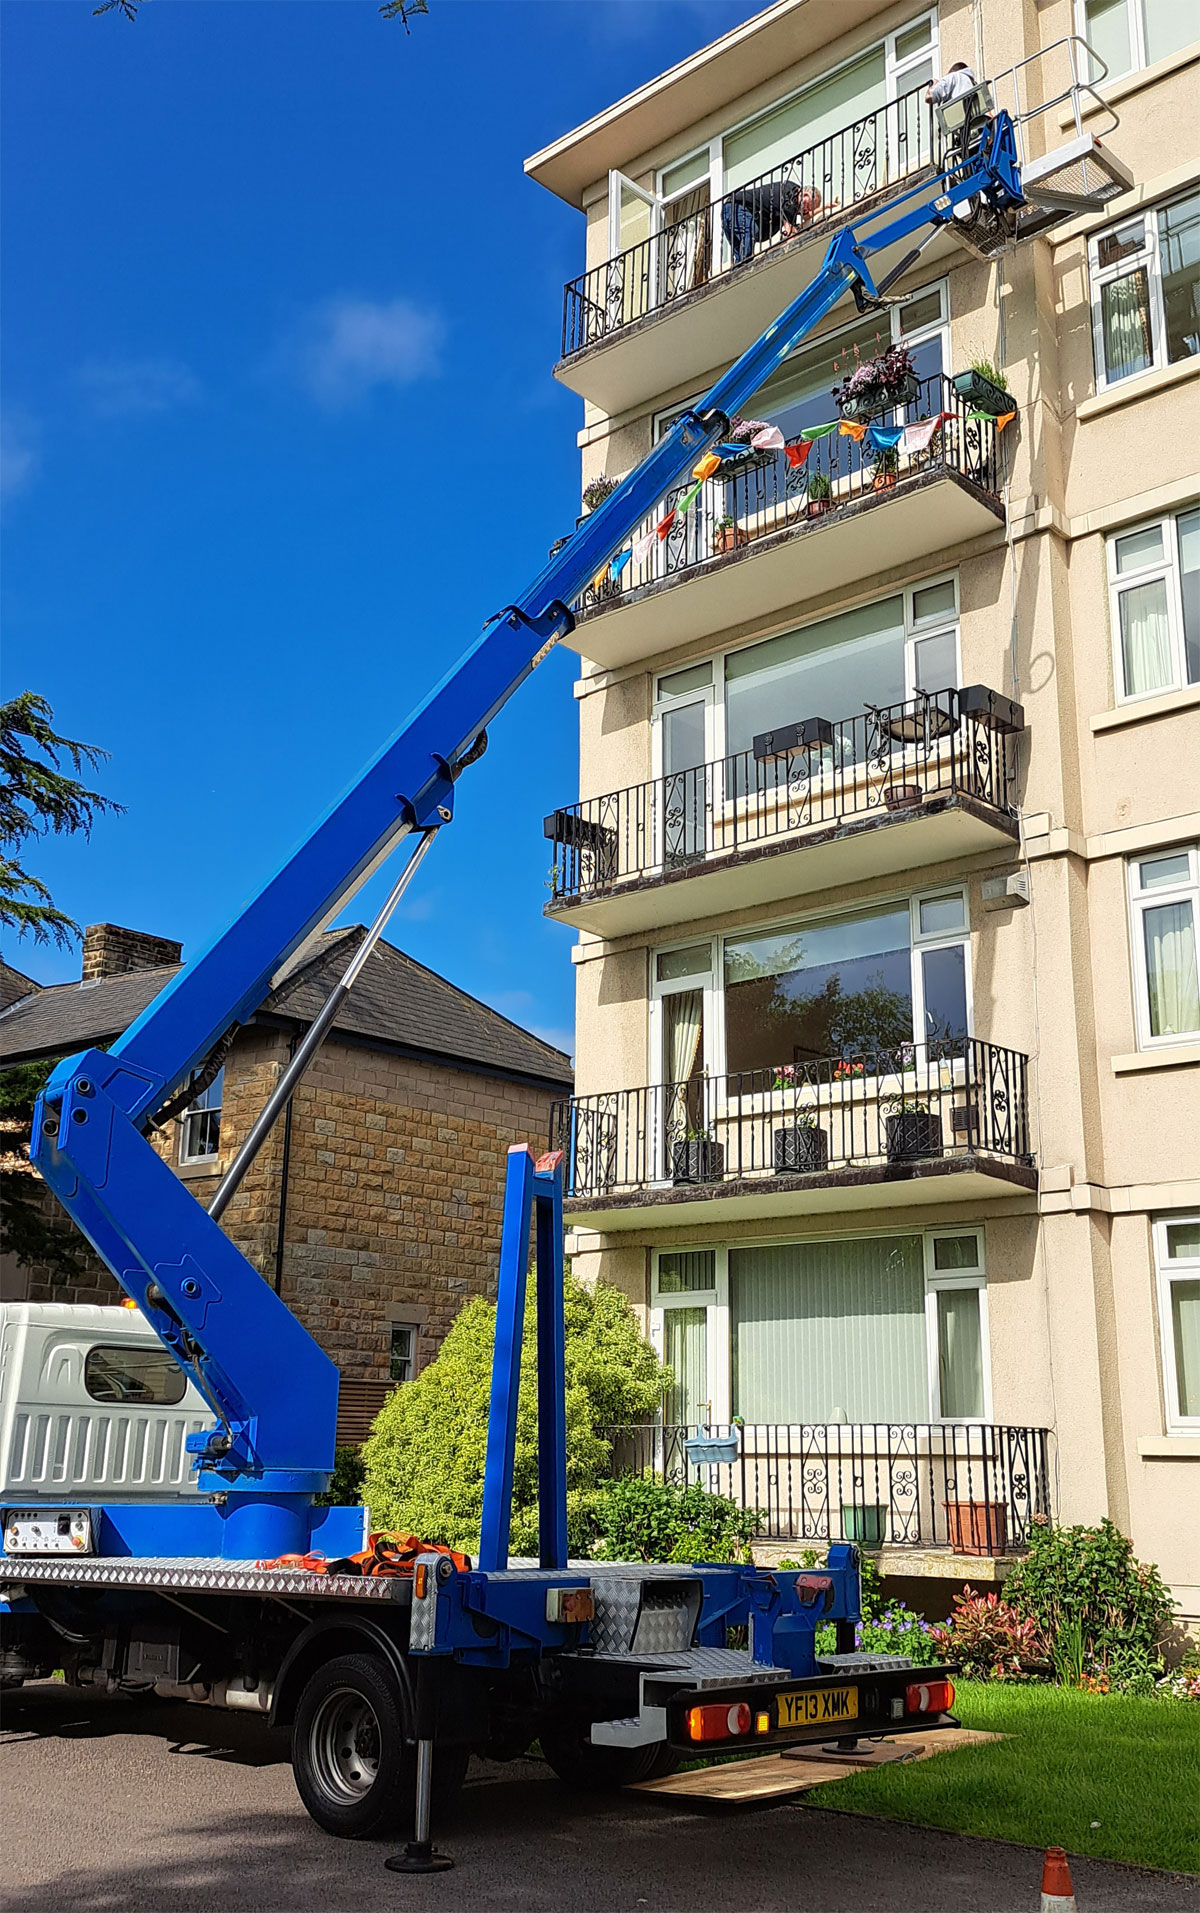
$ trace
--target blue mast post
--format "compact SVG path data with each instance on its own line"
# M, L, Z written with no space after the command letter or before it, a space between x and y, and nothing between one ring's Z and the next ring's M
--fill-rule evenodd
M526 1284L535 1182L534 1158L526 1145L514 1145L508 1151L496 1311L496 1324L486 1452L479 1562L480 1571L504 1570L508 1560L517 1417L520 1383Z
M540 1564L543 1569L565 1569L568 1557L565 1399L565 1327L564 1310L562 1153L556 1152L539 1159L535 1173L536 1241L539 1544Z

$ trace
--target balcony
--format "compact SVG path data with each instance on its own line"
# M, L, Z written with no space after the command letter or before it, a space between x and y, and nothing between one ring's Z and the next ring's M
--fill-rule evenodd
M934 1554L924 1571L951 1575L958 1557L970 1557L956 1572L979 1576L982 1556L1002 1561L1026 1550L1033 1521L1050 1518L1048 1429L972 1423L798 1423L786 1425L736 1423L707 1429L693 1424L627 1425L601 1430L612 1446L611 1473L697 1482L760 1514L762 1538L821 1546L843 1539L880 1553L884 1572L911 1574L922 1551ZM699 1442L715 1437L738 1451L734 1460L699 1461Z
M553 842L552 895L546 914L609 939L638 932L963 856L1008 850L1020 834L1013 805L1014 739L1024 721L1021 708L981 685L927 695L832 722L816 717L755 741L758 748L558 810L545 820L545 835Z
M834 434L816 440L805 457L799 437L785 451L748 454L705 482L685 513L676 508L695 482L690 478L666 496L632 533L627 560L615 576L610 566L576 602L577 629L564 641L601 668L614 669L774 613L801 600L849 586L894 567L911 566L955 546L1003 529L1000 456L994 421L974 416L945 376L921 380L916 396L896 413L896 422L914 426L939 416L942 422L925 444L874 455L868 441ZM676 510L662 538L654 532Z
M1026 1057L1019 1052L970 1038L946 1039L749 1071L572 1098L552 1106L550 1147L564 1152L568 1222L606 1232L693 1224L701 1212L705 1228L736 1219L1000 1198L1038 1187L1029 1137Z
M933 170L940 136L920 88L868 114L710 204L705 185L684 201L682 213L663 229L568 283L564 289L562 355L554 376L611 417L662 388L663 352L669 351L673 384L701 379L759 335L812 278L834 233L851 217L859 218ZM795 236L784 238L782 226L755 239L750 256L735 259L735 210L743 193L795 186L798 198ZM949 230L933 239L923 255L927 263L949 256L962 242L962 234ZM888 271L905 247L901 244L872 263L879 277ZM669 347L661 328L670 319Z

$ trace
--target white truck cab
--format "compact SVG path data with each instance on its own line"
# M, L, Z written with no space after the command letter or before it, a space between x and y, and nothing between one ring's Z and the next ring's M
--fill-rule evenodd
M198 1493L184 1439L212 1422L212 1411L160 1342L138 1309L121 1306L13 1302L0 1304L0 1498L33 1507L40 1501L102 1501L188 1498Z

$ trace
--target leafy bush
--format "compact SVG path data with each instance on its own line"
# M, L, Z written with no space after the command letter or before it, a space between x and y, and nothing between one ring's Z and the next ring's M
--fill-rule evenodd
M937 1636L937 1629L899 1600L885 1606L875 1618L864 1620L857 1630L856 1638L859 1646L866 1653L902 1655L908 1657L917 1665L931 1665L945 1658Z
M335 1450L334 1467L328 1491L314 1498L316 1505L357 1505L362 1500L364 1476L363 1449L357 1445L339 1444Z
M472 1553L478 1545L495 1327L495 1306L477 1297L460 1313L435 1360L414 1381L399 1386L384 1403L364 1449L364 1495L374 1526L409 1531ZM610 1445L598 1431L606 1425L652 1421L671 1376L642 1337L629 1303L616 1288L600 1283L593 1292L568 1273L565 1282L565 1356L569 1543L573 1552L583 1552L593 1532L595 1491L609 1467ZM514 1553L537 1551L536 1360L535 1318L531 1293L525 1324L517 1430L511 1539Z
M1020 1615L1010 1603L994 1592L982 1596L967 1587L956 1597L949 1621L932 1631L942 1657L959 1663L966 1678L981 1680L1023 1680L1046 1670L1050 1656L1034 1618Z
M1122 1657L1135 1650L1156 1663L1176 1606L1156 1567L1136 1561L1130 1541L1106 1517L1098 1526L1055 1529L1043 1521L1033 1523L1028 1553L1018 1562L1006 1581L1005 1596L1019 1615L1032 1619L1053 1653L1061 1678L1076 1682L1084 1676L1108 1675L1115 1655L1117 1666L1133 1665Z
M627 1475L607 1483L594 1500L597 1539L593 1550L598 1559L661 1562L724 1561L749 1559L749 1543L759 1530L762 1517L726 1497L710 1492L699 1485Z

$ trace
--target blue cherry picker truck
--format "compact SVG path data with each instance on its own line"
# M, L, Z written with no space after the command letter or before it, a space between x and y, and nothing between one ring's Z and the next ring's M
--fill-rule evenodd
M107 1051L88 1050L58 1065L36 1110L31 1157L206 1408L187 1445L196 1482L188 1495L72 1501L47 1489L1 1507L2 1676L9 1686L63 1667L71 1681L257 1711L291 1732L295 1780L307 1811L333 1835L368 1837L416 1816L402 1869L431 1869L430 1800L454 1792L471 1752L517 1758L537 1740L556 1773L571 1783L609 1788L662 1774L687 1755L934 1729L951 1721L952 1671L855 1651L861 1598L855 1547L834 1543L820 1572L799 1573L722 1563L664 1567L567 1559L561 1160L516 1149L508 1158L480 1548L476 1561L416 1540L367 1542L363 1508L316 1505L331 1478L338 1382L335 1366L220 1227L220 1217L434 838L453 819L457 781L482 754L489 725L546 653L574 627L571 604L665 494L726 440L738 412L847 293L869 310L951 220L985 257L1124 188L1129 178L1090 135L1022 167L1014 117L995 110L947 148L951 164L836 232L815 278L558 551L523 595L506 604L376 759L244 910ZM318 1016L205 1211L147 1138L216 1075L234 1031L402 840L411 854L348 972ZM508 1547L522 1331L531 1234L535 1239L540 1561L512 1564ZM817 1653L817 1630L832 1621L836 1651Z

